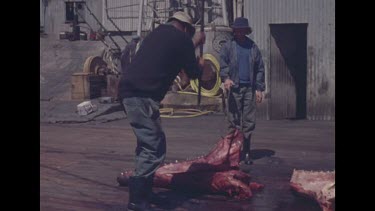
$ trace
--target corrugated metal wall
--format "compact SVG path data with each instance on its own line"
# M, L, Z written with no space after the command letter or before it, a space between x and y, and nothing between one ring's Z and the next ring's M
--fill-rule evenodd
M254 30L251 36L261 49L266 67L266 78L267 88L266 92L269 93L270 81L269 73L270 67L270 29L269 24L294 23L307 23L307 114L307 118L311 120L335 120L335 0L246 0L244 7L244 16L249 18L250 24Z
M271 36L271 41L270 52L271 56L270 65L271 66L270 71L271 85L270 83L271 100L271 104L270 119L292 118L295 117L296 111L296 94L294 86L295 86L295 81L287 65L280 48L277 46L275 38ZM274 69L271 67L277 67L277 71L273 72ZM279 83L272 83L276 81Z

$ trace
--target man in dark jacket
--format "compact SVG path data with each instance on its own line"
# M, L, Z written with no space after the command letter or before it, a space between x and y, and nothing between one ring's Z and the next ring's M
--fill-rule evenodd
M246 164L251 164L252 162L250 158L250 146L251 136L255 128L256 103L261 103L263 98L263 92L265 89L265 82L264 65L260 51L256 44L251 39L246 36L253 31L250 27L246 18L238 17L240 18L236 18L232 26L234 38L234 40L227 42L222 48L220 54L220 74L225 87L228 91L228 112L229 130L240 129L244 134L244 140L241 155L241 160Z
M200 58L198 63L195 54L195 48L199 45L204 43L205 39L204 33L196 32L192 24L192 20L190 16L183 12L177 12L169 19L167 24L162 24L149 34L143 41L132 62L121 77L119 85L119 96L127 113L127 117L137 138L137 146L135 152L135 169L134 174L129 180L129 197L128 210L146 210L150 202L153 203L152 197L152 189L154 173L164 160L166 153L166 140L165 135L161 126L159 109L161 101L164 97L180 70L184 69L187 75L193 79L200 77L203 64L203 59Z

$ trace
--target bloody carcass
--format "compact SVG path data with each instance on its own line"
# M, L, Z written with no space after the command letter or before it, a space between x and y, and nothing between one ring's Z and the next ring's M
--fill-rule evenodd
M221 193L239 199L244 199L252 197L252 190L257 190L263 188L263 185L256 183L250 181L251 177L247 174L239 170L239 163L241 147L243 142L243 135L240 131L236 130L234 132L229 134L218 142L211 152L205 156L190 160L177 163L166 164L157 169L154 178L154 186L157 187L181 190L186 190L210 193ZM134 173L131 171L126 171L121 173L117 179L120 185L127 186L129 177Z
M292 176L290 183L292 190L301 195L312 199L318 202L323 211L331 211L335 210L335 171L330 171L326 172L320 171L314 171L294 170Z

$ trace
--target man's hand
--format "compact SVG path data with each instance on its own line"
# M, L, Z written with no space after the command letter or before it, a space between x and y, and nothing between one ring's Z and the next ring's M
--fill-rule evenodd
M263 99L263 92L257 90L256 93L256 101L257 103L261 103Z
M226 79L224 83L224 88L228 90L230 89L230 87L234 85L234 82L232 80L228 79Z
M197 58L198 62L198 64L201 70L203 70L205 62L204 61L203 57L198 56Z

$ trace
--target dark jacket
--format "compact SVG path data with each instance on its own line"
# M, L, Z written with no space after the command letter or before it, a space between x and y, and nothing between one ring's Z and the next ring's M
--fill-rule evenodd
M179 72L184 69L187 74L190 78L194 79L200 76L201 72L198 67L198 63L195 54L195 49L191 38L185 33L177 29L172 25L160 25L144 39L132 62L121 77L119 85L119 95L120 99L132 97L148 97L160 102L163 98Z

